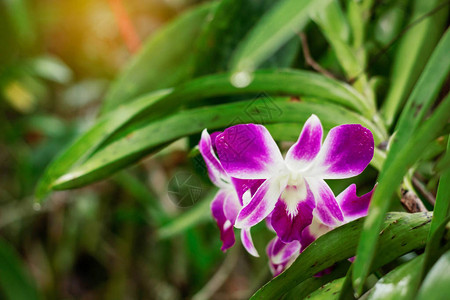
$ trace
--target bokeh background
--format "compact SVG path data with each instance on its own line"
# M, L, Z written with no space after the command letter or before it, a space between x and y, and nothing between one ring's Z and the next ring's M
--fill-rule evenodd
M43 205L35 203L33 195L35 186L48 163L76 137L94 122L104 93L112 81L148 37L163 25L200 1L184 0L134 0L128 1L108 0L0 0L0 235L5 244L14 250L46 299L179 299L197 294L198 299L205 299L202 289L219 268L222 275L229 273L237 263L239 249L224 263L217 231L211 219L205 218L202 223L177 236L176 224L161 232L155 231L173 217L191 210L194 203L208 192L208 183L203 177L191 177L193 166L182 146L175 145L170 149L109 180L78 190L53 193ZM244 293L236 297L246 297L249 285L256 280L247 278L251 266L243 261L244 271L232 277L227 285L233 285L233 290ZM270 276L264 260L259 266L263 273L259 284ZM194 187L193 194L186 201L179 197L189 191L190 185ZM181 193L177 180L188 183ZM196 209L204 212L208 207L207 203ZM169 184L173 186L173 196L168 194ZM223 298L230 298L225 285ZM0 299L5 297L0 290Z

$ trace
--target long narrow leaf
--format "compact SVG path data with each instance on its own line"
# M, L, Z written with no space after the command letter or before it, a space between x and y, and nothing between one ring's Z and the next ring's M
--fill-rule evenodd
M162 90L148 95L137 100L130 105L120 107L113 112L99 119L95 125L79 138L57 158L47 168L40 180L36 189L35 195L38 200L42 200L51 189L51 186L56 178L60 177L72 167L95 151L108 137L131 119L144 108L169 92L169 90Z
M431 226L430 233L431 237L435 231L444 221L448 217L450 213L450 168L442 172L440 179L437 193L436 202L434 208L434 215ZM446 155L450 155L450 137L448 142Z
M53 188L64 189L79 187L98 180L105 178L114 172L136 162L153 151L157 148L184 136L199 133L205 128L212 130L229 126L239 123L263 123L268 124L282 122L294 122L303 123L313 113L323 120L324 127L329 129L340 124L351 123L358 123L372 130L375 139L378 143L382 135L371 122L357 114L338 106L321 102L291 102L285 99L272 99L269 104L262 99L238 102L183 111L163 119L153 122L133 131L108 145L96 153L82 164L74 168L56 181Z
M37 300L42 298L39 295L36 287L30 276L27 273L20 259L12 247L2 240L0 240L0 287L5 296L10 300Z
M392 126L402 104L407 98L426 63L438 40L446 26L446 21L448 13L448 7L444 7L437 13L430 15L426 15L444 2L440 0L415 0L413 3L414 10L411 18L411 22L417 22L420 18L424 18L408 31L402 38L398 47L391 73L391 86L382 107L382 113L388 126Z
M435 50L408 102L399 121L398 130L379 177L379 184L375 192L370 206L369 213L364 230L359 243L358 252L353 271L353 285L357 292L361 292L365 280L369 273L371 263L374 258L378 235L384 217L390 206L390 200L407 170L418 158L429 142L438 136L440 129L444 127L450 115L450 96L445 99L430 118L423 124L425 115L435 100L443 82L447 78L450 68L450 58L447 53L450 46L450 31L447 32ZM422 124L420 130L417 128Z
M316 10L321 10L329 0L283 0L274 7L265 15L262 18L242 43L236 51L231 63L231 69L237 73L247 73L252 72L263 62L273 54L292 37L303 28L309 20L309 12Z
M450 272L447 271L450 269L450 251L447 251L437 262L431 270L425 279L422 286L419 291L417 298L418 300L439 299L445 300L450 294Z
M379 280L371 290L367 300L382 300L413 299L415 290L420 281L420 272L424 259L424 255L421 255L398 267Z

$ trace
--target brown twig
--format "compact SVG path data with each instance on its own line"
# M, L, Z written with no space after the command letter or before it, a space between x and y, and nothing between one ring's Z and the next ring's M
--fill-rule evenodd
M414 175L412 178L412 182L414 186L424 197L428 202L434 206L436 201L436 200L434 196L431 192L427 190L421 181Z
M411 213L422 212L426 212L428 211L418 196L412 191L407 190L402 188L401 195L402 193L402 195L400 200L403 206L407 211Z
M331 78L336 79L336 76L335 76L330 72L319 65L314 59L311 55L307 40L306 34L304 33L299 33L299 38L300 36L303 52L305 59L306 64L310 66L315 70L327 77Z
M141 41L129 16L123 4L122 0L108 0L109 3L113 12L122 37L124 40L130 53L134 53L138 51L141 46Z

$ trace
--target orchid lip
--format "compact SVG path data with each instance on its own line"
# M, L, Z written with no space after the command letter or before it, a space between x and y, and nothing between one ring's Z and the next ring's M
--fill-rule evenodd
M298 214L298 203L305 199L307 195L307 191L305 182L302 176L298 173L294 173L289 176L288 183L280 197L280 199L286 203L287 211L291 218Z

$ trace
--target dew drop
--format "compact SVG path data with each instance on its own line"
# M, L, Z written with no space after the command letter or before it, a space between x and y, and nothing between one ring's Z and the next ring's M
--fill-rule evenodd
M231 81L232 85L238 88L243 88L248 86L251 82L253 78L252 77L251 73L246 71L239 71L241 72L234 73L231 78Z

